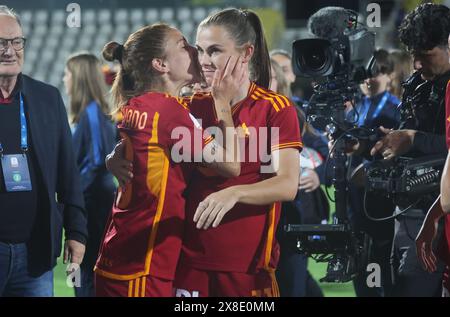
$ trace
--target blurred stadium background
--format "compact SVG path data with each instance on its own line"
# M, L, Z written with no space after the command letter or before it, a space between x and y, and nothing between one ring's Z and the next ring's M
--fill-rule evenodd
M331 5L342 6L359 12L363 23L368 13L366 9L368 4L376 1L362 0L234 0L89 0L68 1L54 0L29 1L22 0L5 0L1 2L20 14L24 35L27 39L25 58L24 73L58 87L66 100L62 79L66 60L69 55L80 50L86 50L100 57L101 50L108 41L124 42L130 33L145 25L161 21L178 27L191 43L195 43L196 26L211 12L228 7L250 8L258 12L263 22L270 50L280 48L291 52L291 45L294 40L308 35L306 26L308 17L320 8ZM379 0L381 11L381 27L370 29L376 32L376 46L388 49L398 47L397 34L396 30L404 15L420 3L420 0ZM73 289L66 287L65 268L60 258L55 273L55 296L73 296ZM344 284L320 284L326 296L355 296L351 282ZM81 27L69 27L66 20L70 14L66 7L73 2L80 6ZM316 264L310 259L310 271L316 279L323 277L326 269L326 264ZM450 4L450 0L432 2Z
M263 22L268 42L269 49L281 48L290 51L292 41L308 35L306 25L308 17L320 8L329 5L343 6L360 12L363 23L367 14L366 7L370 0L318 0L314 1L304 0L149 0L79 0L73 3L80 5L81 21L80 27L68 27L67 20L70 13L66 10L71 1L49 0L38 1L13 0L5 0L1 3L15 9L21 16L24 34L27 39L26 54L24 72L39 80L52 84L64 92L62 81L65 61L71 53L82 50L87 50L99 56L104 44L112 40L124 42L130 33L145 25L163 21L179 28L191 43L195 42L196 25L211 12L231 6L254 9L260 16ZM418 4L420 0L377 0L381 8L381 28L372 29L377 33L377 45L384 48L397 47L396 28L406 12Z

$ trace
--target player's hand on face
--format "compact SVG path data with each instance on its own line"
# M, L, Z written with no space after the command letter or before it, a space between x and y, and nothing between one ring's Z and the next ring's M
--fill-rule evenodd
M229 210L231 210L237 202L237 197L236 193L233 188L234 187L230 187L225 189L211 194L202 201L197 208L193 219L195 223L197 223L196 227L199 229L208 229L212 225L213 228L217 227L221 222L223 218Z
M234 96L238 93L244 82L247 75L247 64L243 62L242 58L239 56L230 56L223 70L217 69L214 74L213 80L211 86L212 97L216 100L224 101L225 103L229 104Z
M105 160L106 166L108 170L112 175L116 177L118 181L120 186L124 187L128 182L130 182L133 177L132 169L133 167L132 163L124 158L125 157L124 152L125 148L125 144L122 139L115 147L111 153L107 155Z

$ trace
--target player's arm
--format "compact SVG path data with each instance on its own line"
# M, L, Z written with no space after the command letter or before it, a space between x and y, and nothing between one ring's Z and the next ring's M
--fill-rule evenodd
M214 105L222 138L221 142L222 146L215 140L211 142L204 148L203 153L204 162L206 166L215 170L224 177L234 177L240 175L240 156L238 140L238 135L232 118L231 103L232 98L236 95L243 83L246 75L246 67L243 63L240 57L230 56L224 70L216 70L211 87L211 93L214 99Z
M444 213L450 213L450 152L449 150L441 179L441 205Z
M421 228L416 238L416 253L420 261L425 269L429 272L435 272L437 267L437 258L433 251L433 242L437 235L438 224L440 219L445 215L441 207L440 198L439 196L430 208L425 218Z
M272 152L274 164L279 166L274 176L266 180L252 184L232 186L210 195L203 201L199 205L194 216L194 220L197 224L197 228L202 228L206 229L210 226L217 227L227 212L234 207L235 203L242 203L256 205L268 205L275 202L282 201L291 201L295 198L299 181L299 156L298 149L294 148L287 148Z
M233 190L237 198L237 202L242 203L256 205L265 205L280 201L290 201L294 200L297 193L297 186L299 182L299 154L298 149L292 148L277 150L272 153L272 157L276 166L278 166L275 176L263 181L254 184L233 186Z

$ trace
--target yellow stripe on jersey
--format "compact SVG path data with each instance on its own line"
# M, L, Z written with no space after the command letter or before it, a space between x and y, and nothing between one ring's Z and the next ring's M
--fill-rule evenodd
M210 136L204 141L205 146L210 143L210 142L214 140L214 137Z
M155 112L154 119L153 117L152 130L152 135L150 141L152 143L157 143L158 141L158 128L159 116L160 116L158 112Z
M151 267L151 262L152 258L158 229L164 207L164 205L166 190L168 177L169 165L169 160L165 152L160 148L159 149L163 152L159 152L160 157L159 159L163 160L162 173L160 189L156 214L154 219L152 228L151 233L149 238L148 249L146 257L145 266L145 275L149 274Z
M188 104L186 100L183 98L181 98L177 97L176 99L178 103L179 104L184 108L187 110L189 110Z
M152 194L158 198L158 202L157 209L153 223L148 245L148 249L145 262L145 275L149 274L150 270L156 236L164 206L165 196L168 176L169 162L166 152L161 147L157 145L158 141L158 127L159 113L155 113L152 129L152 135L149 141L148 151L147 172L147 187Z
M283 108L290 106L290 103L286 97L282 95L278 94L271 93L268 91L266 91L261 88L257 88L257 91L271 97L275 98L278 102L282 109Z
M271 146L271 149L272 151L281 149L285 148L294 147L303 147L303 143L301 142L288 142L290 143L285 143Z
M147 172L146 182L148 190L156 197L160 196L159 195L161 190L161 183L163 170L165 151L158 145L158 132L159 114L157 111L153 119L152 130L152 134L149 143L148 149Z
M140 278L139 278L137 279L136 280L135 286L134 297L139 297L140 293L139 295Z
M142 286L141 297L145 297L146 291L146 276L143 276L142 279Z
M95 272L100 275L107 278L111 279L124 281L131 280L135 280L135 279L144 275L145 275L145 272L143 271L132 274L126 275L111 273L98 268L99 267L95 266L94 269Z
M270 267L269 267L271 256L274 237L275 229L276 203L274 203L268 215L269 219L269 226L267 234L267 242L265 250L264 269L270 271Z
M268 274L271 274L273 287L273 297L280 297L280 294L278 284L276 278L275 272L271 272Z
M133 297L133 281L135 280L130 280L129 282L128 293L128 297Z
M274 99L274 98L266 96L262 94L255 90L254 93L255 96L260 97L257 99L263 99L269 101L272 105L276 111L276 112L280 111L280 110Z

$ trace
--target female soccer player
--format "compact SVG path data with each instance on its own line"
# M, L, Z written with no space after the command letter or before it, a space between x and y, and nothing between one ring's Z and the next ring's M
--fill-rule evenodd
M239 56L249 74L232 99L233 124L245 135L241 160L241 176L226 179L205 169L197 169L186 191L186 230L183 240L183 246L175 283L177 296L278 296L278 290L274 273L279 255L279 248L274 235L279 218L281 201L293 200L297 192L299 172L299 151L302 146L295 108L287 98L267 89L270 79L270 60L260 20L254 12L248 10L226 9L208 17L199 25L196 43L203 72L209 86L213 81L213 74L218 70L223 70L229 56ZM211 97L207 94L195 94L189 104L190 112L202 121L204 128L215 127L217 120ZM108 162L112 168L113 173L125 181L128 177L121 167L123 163L118 153L116 162ZM266 158L259 153L269 153L276 168L271 173L267 173Z
M119 60L121 67L112 88L115 103L121 110L123 117L119 129L124 140L126 156L131 162L136 176L131 183L120 189L109 221L96 265L96 296L173 296L172 283L180 251L184 217L184 199L182 195L194 167L193 160L200 155L206 165L225 176L235 176L240 174L240 165L237 160L218 162L228 152L211 137L204 134L181 100L177 98L183 86L199 80L198 63L195 52L179 31L164 24L157 24L140 29L131 35L123 46L113 42L107 43L102 54L108 61ZM244 69L239 59L227 57L228 65L220 72L216 72L212 84L212 94L219 123L223 127L233 127L229 96L234 95L244 78Z

